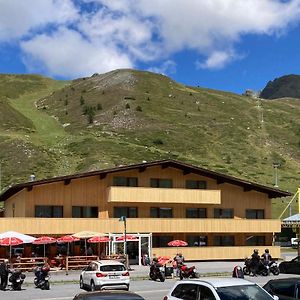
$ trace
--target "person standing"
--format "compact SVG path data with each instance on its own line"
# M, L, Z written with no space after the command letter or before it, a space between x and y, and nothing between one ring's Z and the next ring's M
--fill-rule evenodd
M0 276L1 280L0 287L1 290L5 290L6 287L8 282L9 269L8 266L8 259L4 259L4 260L0 265Z
M176 254L176 255L173 260L174 260L174 267L176 270L176 275L178 278L180 270L180 269L182 266L184 262L184 255L183 257L182 253L180 253Z
M254 249L253 254L251 256L251 271L253 275L253 276L257 276L257 273L260 261L260 257L258 251L258 249Z

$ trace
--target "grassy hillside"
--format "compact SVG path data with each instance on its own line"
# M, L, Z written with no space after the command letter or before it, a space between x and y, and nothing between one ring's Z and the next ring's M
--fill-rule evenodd
M15 77L17 87L21 81L20 88L16 92L11 87L0 96L1 101L0 112L7 117L8 121L0 126L0 158L2 162L2 182L6 188L10 184L26 180L33 172L39 179L49 177L109 167L117 165L168 158L172 158L270 186L274 185L274 173L273 162L280 163L278 171L280 188L294 192L298 188L300 176L300 123L299 116L300 100L288 99L272 101L256 100L230 93L186 86L179 84L167 77L153 73L130 70L117 70L101 75L95 74L91 77L78 79L71 82L60 82L38 76L8 76L12 82ZM281 200L274 200L274 216L278 216L284 205ZM3 79L0 75L0 87Z

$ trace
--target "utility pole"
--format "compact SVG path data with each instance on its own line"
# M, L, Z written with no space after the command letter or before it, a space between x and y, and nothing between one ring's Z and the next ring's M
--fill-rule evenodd
M273 165L274 171L274 175L275 179L274 177L275 180L274 187L278 188L278 168L280 167L280 163L278 163L274 162Z

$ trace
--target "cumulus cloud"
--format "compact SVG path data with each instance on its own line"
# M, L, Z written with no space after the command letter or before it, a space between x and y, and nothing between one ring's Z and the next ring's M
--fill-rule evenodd
M300 0L292 0L288 1L276 0L153 0L66 0L62 1L56 0L12 0L8 1L0 0L1 9L0 16L0 41L7 41L12 38L18 38L22 50L24 54L24 61L31 70L42 68L46 73L64 76L77 76L85 75L95 72L105 72L110 68L133 67L141 63L157 65L156 69L165 72L175 71L174 65L165 63L169 61L173 55L185 50L197 52L199 58L196 63L196 67L218 69L241 57L241 53L237 52L236 45L243 42L243 36L249 34L279 35L284 33L290 25L299 22L300 16Z
M164 61L161 65L149 68L148 71L162 74L166 75L168 74L172 74L176 73L176 64L175 62L171 60L166 60L168 61Z

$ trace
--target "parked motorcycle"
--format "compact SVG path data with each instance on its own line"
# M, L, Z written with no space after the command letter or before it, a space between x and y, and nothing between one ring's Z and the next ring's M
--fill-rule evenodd
M280 271L279 270L278 264L274 261L270 261L268 265L269 268L269 272L273 274L274 275L279 275Z
M35 286L42 289L43 290L49 290L50 288L50 284L49 279L50 281L50 277L49 273L50 269L49 267L37 267L34 271L35 275L34 282Z
M149 275L150 279L154 280L155 282L158 279L162 282L166 281L165 280L165 267L160 264L155 264L157 265L151 265L150 267L150 271Z
M269 273L269 266L264 264L262 261L260 261L257 269L257 273L258 275L267 276ZM245 266L243 267L243 271L244 275L250 275L252 271L252 263L251 259L247 258L245 260Z
M12 289L15 290L21 290L21 287L26 277L26 275L24 274L22 274L21 270L15 269L10 270L10 275L8 280Z
M181 280L185 278L194 278L198 277L198 272L197 274L195 266L187 267L186 265L182 264L183 265L179 266L179 276L180 280Z

